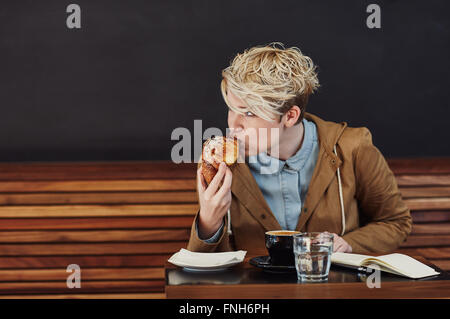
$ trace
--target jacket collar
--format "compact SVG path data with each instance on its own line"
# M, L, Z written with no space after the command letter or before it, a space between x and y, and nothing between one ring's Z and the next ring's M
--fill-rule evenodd
M333 147L338 141L347 125L346 122L337 123L329 121L325 121L315 115L305 112L305 119L312 121L316 124L319 142L319 150L318 159L312 175L308 190L298 222L296 230L302 231L307 221L316 207L319 201L336 173L337 169L343 162L333 153ZM245 163L238 163L231 168L233 176L231 191L247 209L253 217L261 223L266 230L274 230L281 229L281 227L266 201L247 164Z

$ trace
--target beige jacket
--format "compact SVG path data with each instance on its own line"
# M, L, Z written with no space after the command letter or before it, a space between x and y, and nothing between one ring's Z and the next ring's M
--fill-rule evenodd
M348 127L346 122L338 123L323 120L316 116L306 112L305 118L315 123L318 131L319 147L319 154L298 221L296 230L309 232L326 231L341 235L352 247L354 253L368 254L373 253L387 253L397 248L407 237L411 231L412 221L409 209L403 201L394 176L381 152L373 145L370 131L365 127ZM249 168L246 163L240 163L232 167L233 178L232 183L232 201L229 213L225 217L225 226L219 241L213 244L207 243L199 238L195 228L198 212L192 225L191 234L187 249L200 252L244 250L253 255L266 255L264 233L268 231L282 229L264 198Z

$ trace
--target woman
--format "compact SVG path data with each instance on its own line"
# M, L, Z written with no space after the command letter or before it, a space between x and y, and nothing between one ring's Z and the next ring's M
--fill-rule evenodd
M286 48L279 42L258 46L245 51L234 58L230 66L223 70L221 88L224 99L229 108L228 125L232 135L238 138L244 148L245 162L236 164L230 168L222 164L212 182L207 186L199 166L197 173L197 186L200 208L194 220L188 250L208 252L245 249L250 254L266 254L264 235L266 231L284 229L312 232L327 231L334 234L334 251L360 253L387 253L397 248L407 237L411 231L412 221L408 207L403 202L393 174L379 150L373 145L370 131L365 127L348 127L346 122L338 123L327 121L305 111L309 96L320 87L313 62L296 47Z

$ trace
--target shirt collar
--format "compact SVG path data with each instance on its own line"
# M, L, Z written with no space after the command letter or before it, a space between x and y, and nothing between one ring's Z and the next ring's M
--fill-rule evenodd
M294 170L295 171L299 171L303 168L311 154L314 142L317 138L315 128L313 123L305 119L302 120L304 127L304 133L303 142L301 148L292 156L285 161L269 156L266 152L262 152L256 155L250 156L248 160L248 164L251 170L261 171L261 168L266 167L271 167L275 168L274 173L279 174L282 169L286 166L286 169Z

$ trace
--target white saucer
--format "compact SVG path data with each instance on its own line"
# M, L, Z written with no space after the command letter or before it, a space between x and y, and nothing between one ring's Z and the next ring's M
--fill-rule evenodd
M183 270L189 272L196 272L194 273L201 272L219 272L224 271L230 268L232 266L224 267L220 266L222 267L212 268L197 268L187 267L183 267Z
M240 263L242 262L240 261L235 261L224 264L217 265L213 266L199 266L191 264L187 264L177 261L171 261L171 263L175 265L183 268L184 270L192 272L213 272L222 271L227 269Z

